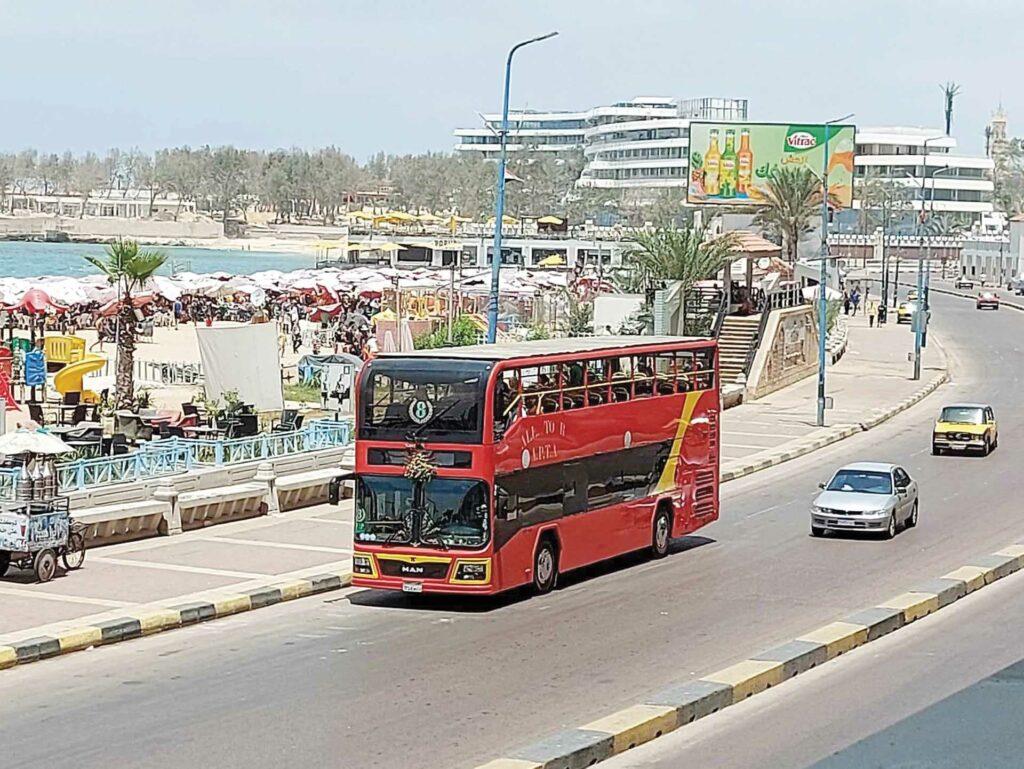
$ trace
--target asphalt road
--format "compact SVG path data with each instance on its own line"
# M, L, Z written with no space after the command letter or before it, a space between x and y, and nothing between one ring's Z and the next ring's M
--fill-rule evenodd
M254 769L296 765L363 768L444 769L474 765L566 726L579 726L673 682L705 674L960 566L965 557L992 551L1018 538L1024 528L1016 495L1009 491L1018 476L1024 417L1018 398L1022 368L1018 361L1024 313L978 313L971 302L935 295L933 343L940 338L954 368L955 383L891 422L817 453L723 486L723 517L656 563L634 556L572 576L557 592L541 598L509 597L486 605L356 592L326 600L310 599L168 634L0 673L0 746L21 765L171 767L186 765ZM809 538L806 508L817 486L838 463L855 459L893 460L903 463L921 484L921 524L889 542L857 538ZM929 427L941 402L966 399L993 402L1001 423L1000 448L987 459L930 456Z
M674 769L712 766L716 769L748 769L757 765L777 769L911 769L1019 769L1024 748L1024 650L1019 643L1024 631L1024 574L1018 574L987 588L909 627L841 657L761 695L602 764L602 769Z

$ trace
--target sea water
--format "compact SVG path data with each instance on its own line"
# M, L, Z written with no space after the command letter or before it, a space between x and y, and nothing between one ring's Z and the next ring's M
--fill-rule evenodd
M234 275L247 275L266 270L278 270L286 272L315 266L316 258L313 254L305 254L160 246L142 246L142 248L162 251L169 257L158 273L168 275L174 272L212 273L220 271ZM0 277L81 276L97 273L96 269L82 257L87 256L104 257L106 246L101 244L0 241Z

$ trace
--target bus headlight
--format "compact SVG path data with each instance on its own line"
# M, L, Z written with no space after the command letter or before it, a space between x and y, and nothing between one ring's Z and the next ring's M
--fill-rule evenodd
M457 563L452 581L457 582L484 583L489 582L490 574L490 560L462 560Z
M354 554L352 562L352 570L354 574L373 576L374 572L373 564L371 556L363 554Z

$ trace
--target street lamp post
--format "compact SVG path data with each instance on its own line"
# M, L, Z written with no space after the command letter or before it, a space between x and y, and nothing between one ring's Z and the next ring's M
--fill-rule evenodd
M937 136L925 139L923 145L921 183L921 209L917 224L918 248L917 298L915 304L913 324L915 334L913 380L919 380L921 372L921 352L923 340L924 327L927 320L927 313L925 308L924 287L924 253L925 249L923 224L925 220L925 192L927 176L927 167L928 147L929 143L948 138L944 136ZM934 197L934 182L932 188L932 197Z
M824 426L826 401L825 390L825 368L827 317L827 302L826 293L828 250L828 200L829 194L828 173L830 130L832 125L854 117L850 114L824 123L825 130L822 175L821 239L819 285L819 321L818 325L819 343L817 417L817 426Z
M932 249L932 241L930 236L927 245L927 269L925 273L924 292L922 296L919 300L922 304L926 313L930 311L930 275L931 271L930 264ZM935 171L932 176L932 191L929 201L929 219L931 219L934 213L935 191L935 179L942 174L955 170L953 167L947 166ZM922 335L922 347L927 347L927 326L925 326ZM942 259L943 272L942 277L945 278L945 259Z
M515 52L524 46L554 37L559 33L555 31L519 43L511 48L507 57L504 82L502 122L500 137L500 156L497 183L497 192L495 210L495 227L492 260L490 296L488 310L487 343L493 344L496 340L498 317L502 238L502 222L504 214L505 178L511 65Z

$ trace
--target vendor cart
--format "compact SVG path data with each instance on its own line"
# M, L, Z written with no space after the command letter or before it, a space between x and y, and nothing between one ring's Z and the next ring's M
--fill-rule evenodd
M6 503L0 504L0 578L4 575L12 564L18 568L33 571L39 582L47 582L56 574L57 558L61 558L66 569L75 570L83 565L85 557L85 541L83 527L71 519L67 497L56 497L51 499Z

